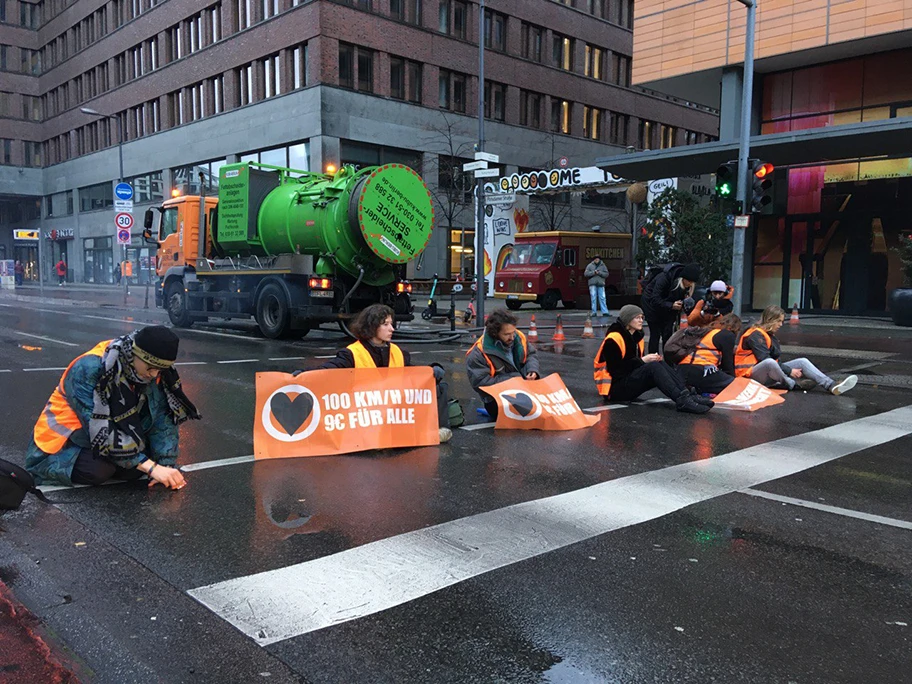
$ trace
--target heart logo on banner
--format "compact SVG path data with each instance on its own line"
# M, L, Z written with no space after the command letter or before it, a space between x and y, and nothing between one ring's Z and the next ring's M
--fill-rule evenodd
M536 409L530 396L524 393L518 393L514 395L504 395L510 404L518 414L525 418L529 416Z
M270 403L270 407L272 414L281 427L285 430L288 435L294 435L310 416L313 411L313 397L304 391L292 400L287 393L278 393L273 396Z

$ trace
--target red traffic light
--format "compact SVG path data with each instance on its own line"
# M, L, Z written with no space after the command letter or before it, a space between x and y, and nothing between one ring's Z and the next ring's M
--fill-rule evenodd
M759 179L763 179L772 174L774 170L774 166L769 163L763 163L754 171L754 175Z

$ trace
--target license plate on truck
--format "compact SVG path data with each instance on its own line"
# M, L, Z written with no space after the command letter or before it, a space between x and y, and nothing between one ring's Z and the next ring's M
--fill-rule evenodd
M333 290L311 290L311 296L314 297L331 298L335 295Z
M507 300L508 299L514 300L519 298L520 297L516 294L510 294L507 296Z

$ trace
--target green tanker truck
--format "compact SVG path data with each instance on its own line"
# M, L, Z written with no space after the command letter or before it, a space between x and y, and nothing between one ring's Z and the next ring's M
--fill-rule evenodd
M405 265L423 251L431 235L434 213L429 191L420 176L408 166L394 164L358 169L346 165L334 174L320 174L248 162L221 166L217 197L179 196L165 201L161 207L145 212L145 237L158 245L156 304L166 309L174 326L187 327L197 321L253 317L266 337L302 336L321 323L342 322L369 304L381 302L394 308L397 320L412 320L411 287L405 280ZM157 238L152 235L157 222Z

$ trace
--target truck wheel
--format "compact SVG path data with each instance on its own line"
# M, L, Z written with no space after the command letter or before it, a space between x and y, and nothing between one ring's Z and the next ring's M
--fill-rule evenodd
M556 290L548 290L541 299L541 305L544 310L552 310L556 308L560 298L559 292Z
M518 300L506 300L506 305L508 309L515 311L520 309L523 303L522 301Z
M189 328L194 321L186 307L186 297L182 280L177 280L171 282L167 287L165 301L170 321L174 326L184 328Z
M261 291L258 298L256 308L256 320L261 331L267 338L276 339L285 335L289 328L290 312L285 293L281 286L275 283L268 283Z

